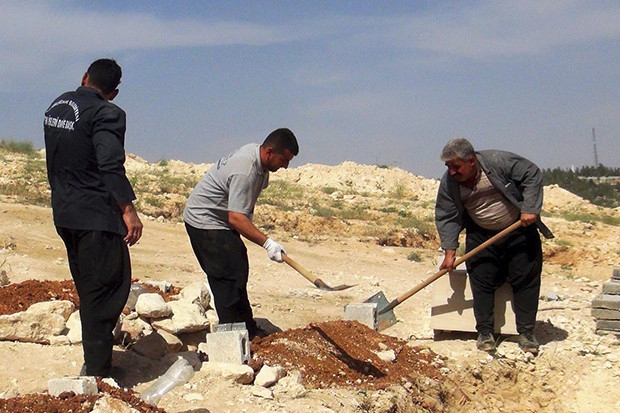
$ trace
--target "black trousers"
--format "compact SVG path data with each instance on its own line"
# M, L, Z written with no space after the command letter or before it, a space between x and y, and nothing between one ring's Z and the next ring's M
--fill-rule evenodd
M80 312L82 331L82 342L86 375L106 377L110 375L114 339L113 332L119 317L127 301L131 283L131 268L128 248L121 235L103 231L77 230L57 227L57 232L65 243L70 269L80 301Z
M476 321L476 328L479 333L492 333L494 329L494 307L495 291L507 281L511 286L513 293L513 309L518 333L533 332L538 308L538 301L540 293L542 265L542 247L539 234L535 225L530 225L516 230L479 253L470 259L466 263L471 285L473 298L473 308ZM499 232L485 230L472 223L467 227L466 244L467 251L471 250Z
M256 333L257 327L248 297L247 286L249 274L249 262L247 254L247 249L240 236L236 231L226 230L210 230L198 229L186 223L186 230L189 236L191 245L199 263L206 275L213 297L220 324L226 323L245 322L250 337Z

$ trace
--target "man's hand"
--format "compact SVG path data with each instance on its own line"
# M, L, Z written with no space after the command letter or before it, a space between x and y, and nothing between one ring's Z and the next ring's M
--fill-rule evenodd
M456 250L453 250L449 249L445 251L444 259L440 266L440 270L447 269L449 273L450 272L454 270L454 263L456 260Z
M283 247L272 239L268 237L263 246L267 251L270 259L280 263L283 262L282 257L282 253L286 253Z
M520 218L521 223L524 227L532 224L536 222L537 220L538 215L537 214L525 213L521 213Z
M123 240L130 246L134 245L141 238L143 226L132 203L121 205L122 213L122 217L125 224L127 228L127 234Z

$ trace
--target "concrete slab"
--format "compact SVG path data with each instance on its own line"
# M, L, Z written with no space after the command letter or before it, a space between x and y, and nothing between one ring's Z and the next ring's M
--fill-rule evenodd
M619 310L615 310L600 308L592 308L591 311L591 315L595 318L599 319L614 320L620 320L620 312Z
M615 310L620 310L620 295L604 294L600 294L592 301L591 308L601 308Z
M437 331L455 331L476 332L475 326L476 324L473 312L473 299L466 270L457 270L438 279L431 285L432 289L431 328ZM512 288L506 283L496 291L495 300L495 333L517 335L515 317L512 307Z
M609 331L620 332L620 320L597 320L596 325L596 329L599 330L605 330Z
M620 280L613 280L603 283L602 290L602 294L620 295Z

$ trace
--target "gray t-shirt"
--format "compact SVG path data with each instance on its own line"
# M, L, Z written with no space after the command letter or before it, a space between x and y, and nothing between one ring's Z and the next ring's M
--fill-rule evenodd
M195 228L204 229L233 229L228 221L228 212L232 211L244 214L251 220L253 219L254 206L262 190L268 186L269 172L263 170L260 160L260 144L249 144L222 158L210 168L196 186L188 198L183 215L184 221Z

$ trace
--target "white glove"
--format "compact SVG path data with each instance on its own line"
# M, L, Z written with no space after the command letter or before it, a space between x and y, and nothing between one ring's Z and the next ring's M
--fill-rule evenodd
M282 253L286 253L283 247L272 239L268 238L263 245L263 246L267 251L270 259L280 263L283 262L282 257Z

